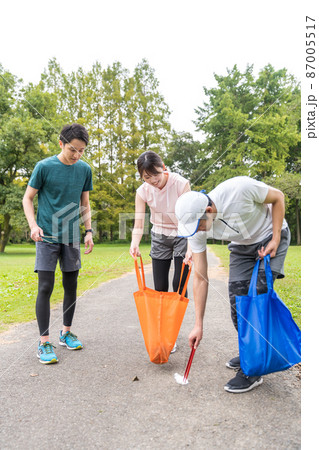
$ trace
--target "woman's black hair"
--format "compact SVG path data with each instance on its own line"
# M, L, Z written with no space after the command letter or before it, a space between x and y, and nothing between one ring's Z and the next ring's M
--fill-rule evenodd
M87 145L89 141L89 136L87 131L85 127L79 124L75 123L71 125L65 125L62 130L60 134L60 140L61 140L63 144L70 143L73 139L77 139L83 141Z
M137 160L137 168L141 178L143 177L144 172L148 174L149 175L156 175L162 173L156 169L159 167L163 167L164 169L164 164L160 156L156 153L152 151L147 151L143 153L142 153Z

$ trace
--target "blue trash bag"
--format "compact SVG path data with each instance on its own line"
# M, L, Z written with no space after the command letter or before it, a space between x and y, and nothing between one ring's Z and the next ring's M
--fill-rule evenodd
M242 371L248 376L259 376L274 372L286 370L301 361L301 334L300 330L294 321L290 311L281 300L273 289L273 281L272 272L270 266L270 257L268 254L264 259L265 271L266 275L268 292L266 293L257 295L257 282L260 260L258 260L254 268L250 284L249 291L247 296L236 296L236 305L238 325L238 334L240 363Z

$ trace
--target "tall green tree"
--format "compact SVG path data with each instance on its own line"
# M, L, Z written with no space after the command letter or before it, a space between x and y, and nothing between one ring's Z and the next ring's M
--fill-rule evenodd
M33 118L22 118L15 115L2 124L0 131L0 213L2 217L0 228L1 233L0 244L0 252L4 252L6 246L12 229L11 222L11 217L21 213L22 208L21 203L25 187L25 178L29 177L36 162L43 158L45 150L40 141L44 138L44 132L41 126L41 123Z
M285 200L286 212L285 216L290 228L292 237L292 242L298 245L302 244L301 243L301 173L296 173L286 172L279 177L266 177L263 181L272 186L276 188L281 190L285 195Z
M137 104L135 112L136 114L138 127L141 137L140 147L143 151L152 150L160 153L164 151L167 144L171 127L169 121L170 110L159 90L159 82L155 75L155 71L150 66L147 60L143 59L141 63L136 66L134 73L136 104Z
M36 163L41 159L52 154L58 147L56 128L61 126L62 120L57 113L57 98L54 94L45 92L45 87L42 82L35 86L31 84L24 86L22 81L0 67L0 175L0 252L4 251L9 239L13 224L19 225L19 229L26 222L24 218L21 203L27 181Z
M90 135L90 143L83 158L92 166L95 187L91 197L100 240L106 233L112 240L118 227L119 213L134 211L135 192L139 183L136 173L135 161L141 152L150 149L164 153L168 141L170 129L168 107L159 91L159 83L155 76L155 72L145 60L138 64L132 75L118 61L104 69L99 63L95 63L90 71L85 72L80 68L76 71L68 74L64 72L55 59L49 61L48 67L42 76L42 80L48 92L58 97L57 105L58 115L68 117L70 121L77 121L87 127Z
M197 109L197 127L205 133L206 137L204 144L207 154L207 159L203 167L201 179L206 187L211 187L228 178L238 175L248 175L261 179L267 176L283 174L286 168L286 162L291 148L297 145L300 140L300 135L296 121L296 115L291 113L291 108L297 84L294 78L284 69L277 71L270 65L261 70L257 78L253 77L253 66L247 66L245 72L241 73L235 64L232 70L227 70L227 76L214 75L217 87L209 89L205 88L205 93L209 100L203 106Z
M165 157L165 163L172 171L178 173L190 181L193 190L197 188L195 181L200 177L200 169L203 163L206 159L206 154L201 143L199 141L195 141L191 133L185 132L179 132L173 131L171 140L168 145Z

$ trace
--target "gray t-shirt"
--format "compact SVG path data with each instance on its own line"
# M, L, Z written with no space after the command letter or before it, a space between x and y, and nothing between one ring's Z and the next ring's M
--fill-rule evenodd
M216 206L217 211L217 215L209 232L198 232L193 236L188 239L193 253L199 253L205 251L207 238L230 241L235 244L242 245L250 245L261 241L271 234L273 230L272 225L272 205L263 203L268 193L269 187L264 183L245 176L231 178L220 184L208 194ZM282 228L286 228L287 224L284 219Z

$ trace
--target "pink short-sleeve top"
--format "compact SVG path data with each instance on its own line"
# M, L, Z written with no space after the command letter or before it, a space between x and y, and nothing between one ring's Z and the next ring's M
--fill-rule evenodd
M152 231L158 234L163 234L167 236L177 236L177 228L178 222L175 216L175 205L178 198L182 195L188 180L176 173L164 172L168 174L168 178L165 186L161 189L158 188L150 184L145 182L137 189L137 193L150 208L151 214L150 222L153 224Z

